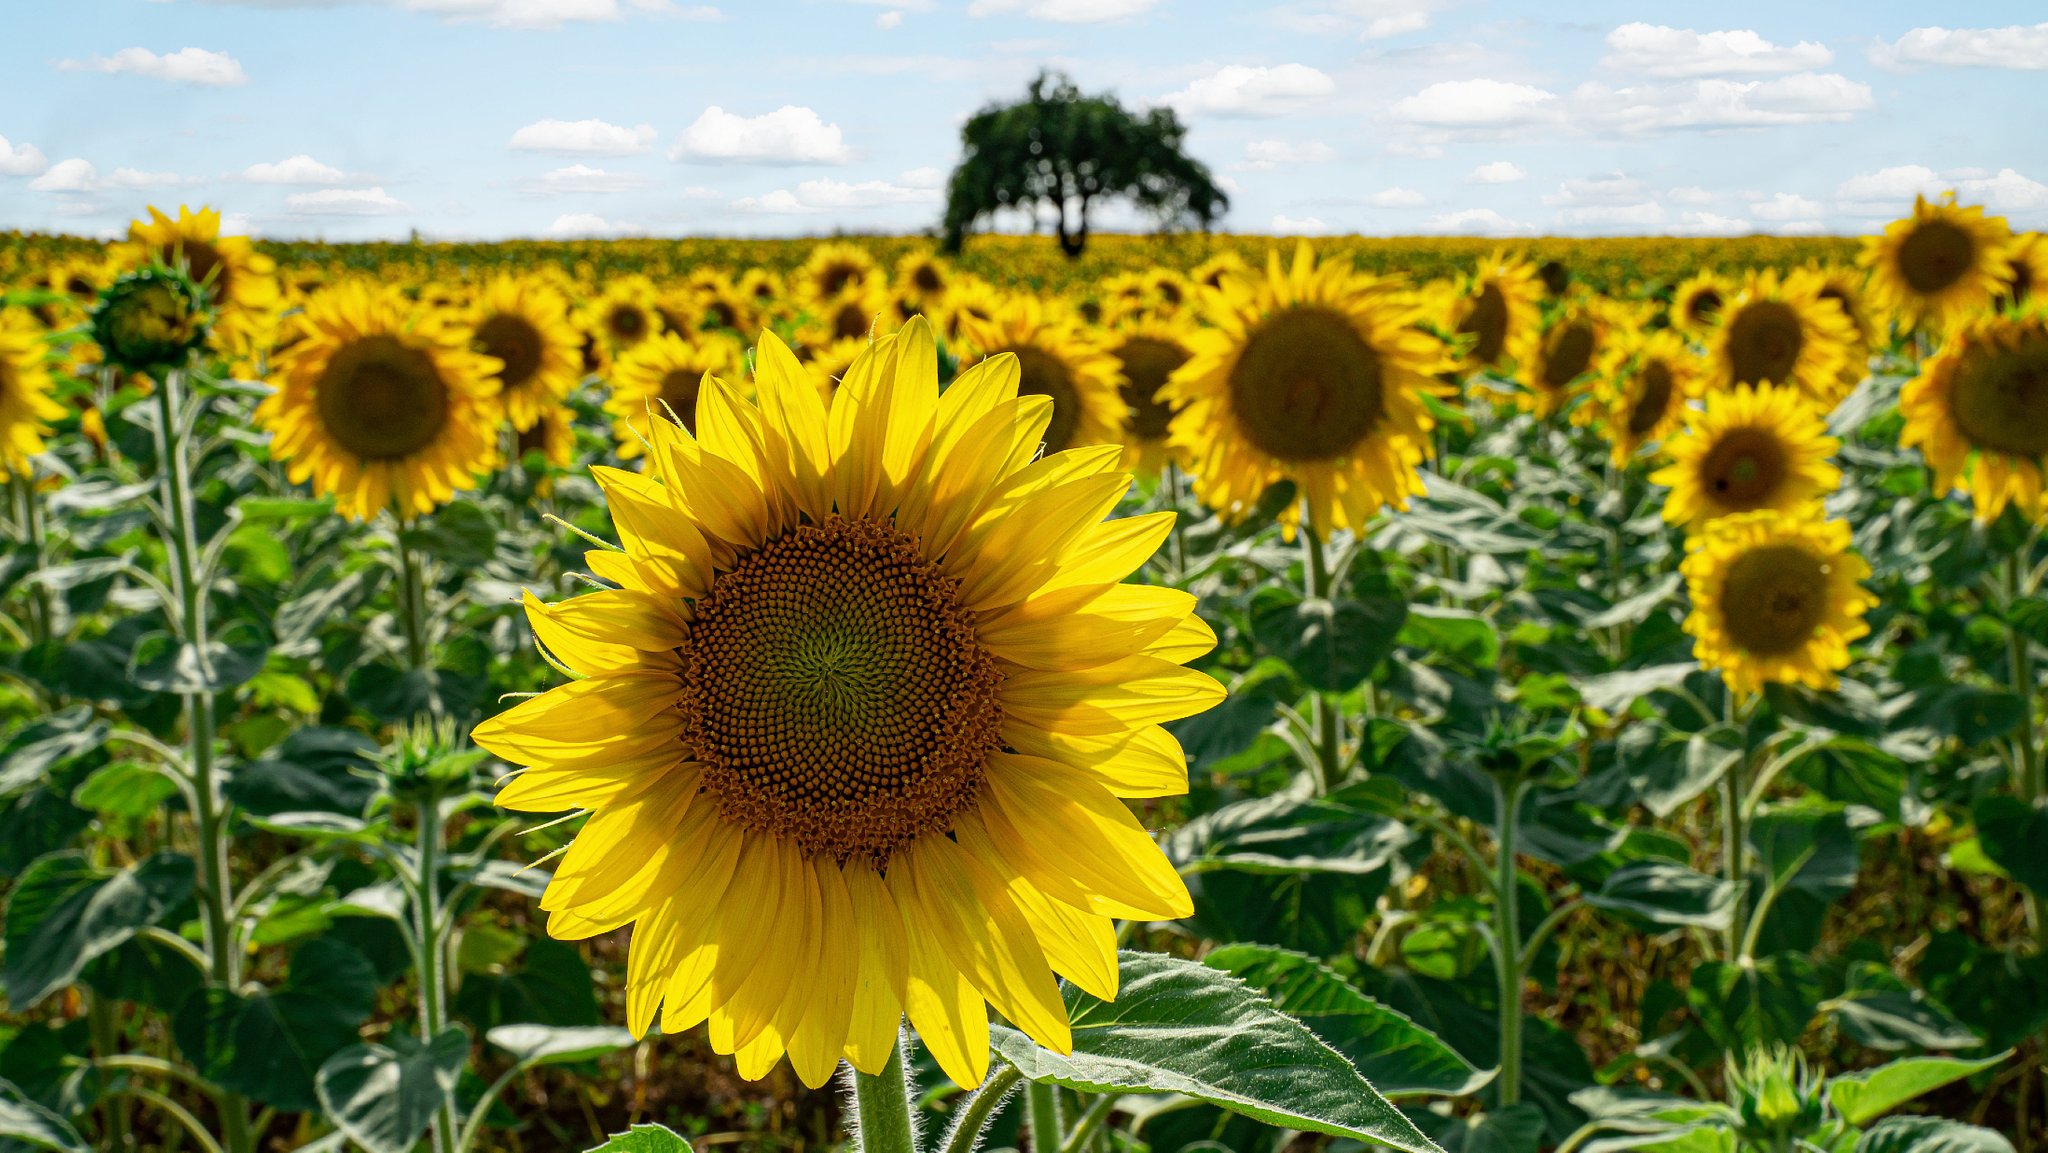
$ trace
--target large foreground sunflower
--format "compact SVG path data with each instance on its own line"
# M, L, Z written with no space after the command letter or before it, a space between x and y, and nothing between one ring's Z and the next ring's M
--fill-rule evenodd
M1870 270L1872 299L1909 327L1928 322L1939 328L1990 307L2011 272L2005 250L2010 234L2004 218L1986 216L1980 206L1956 206L1953 193L1933 203L1917 196L1913 214L1889 224L1882 235L1866 238L1860 260Z
M495 398L500 361L471 351L469 330L446 323L436 311L408 304L395 291L345 283L312 296L294 319L295 339L280 358L279 389L256 408L257 422L272 433L271 454L287 463L293 483L312 482L315 492L333 496L342 515L364 520L389 507L402 519L426 513L468 488L495 463L500 408Z
M1824 410L1831 410L1840 399L1844 364L1855 341L1855 331L1843 307L1822 297L1825 281L1813 273L1802 269L1781 277L1774 269L1748 273L1741 293L1726 305L1722 320L1712 333L1709 357L1716 389L1771 384L1797 389Z
M1920 375L1903 387L1899 404L1906 421L1901 445L1919 448L1935 474L1936 492L1963 491L1972 497L1977 520L1989 523L2010 503L2035 522L2048 515L2048 502L2044 502L2044 461L2048 461L2048 315L1981 316L1951 333L1940 352L1921 365Z
M150 220L130 222L127 244L117 247L116 260L132 269L152 261L184 269L194 282L207 289L218 312L214 331L225 350L238 351L253 336L268 325L280 299L271 258L255 251L248 236L221 236L221 217L217 209L203 208L196 213L181 205L175 220L153 206L148 209Z
M31 457L43 452L49 423L62 417L65 409L50 396L54 384L44 362L45 343L36 328L11 310L0 311L0 478L29 474Z
M1694 655L1704 667L1720 672L1730 691L1739 696L1754 695L1767 683L1794 683L1817 689L1833 689L1837 672L1849 663L1848 644L1869 632L1862 615L1876 600L1861 584L1871 569L1853 549L1847 524L1765 510L1719 519L1691 539L1689 553L1682 566L1692 607L1683 629L1695 639Z
M1090 445L1119 443L1127 409L1121 393L1122 378L1117 361L1062 305L1043 303L1035 296L1015 295L1004 298L988 317L963 320L965 342L979 351L981 361L1007 353L1017 358L1021 375L1020 392L1025 395L1044 395L1053 400L1053 414L1044 439L1049 452Z
M581 676L478 726L477 743L525 769L496 798L501 806L529 812L591 811L542 898L552 936L571 940L634 925L626 985L628 1027L678 1032L708 1022L711 1044L759 1079L786 1054L806 1085L823 1085L842 1056L872 1075L885 1067L905 1013L946 1074L964 1086L980 1083L989 1063L988 1004L1049 1049L1072 1049L1055 972L1100 998L1116 995L1115 919L1184 917L1193 907L1179 876L1120 799L1184 792L1186 759L1160 723L1199 712L1223 696L1211 678L1181 666L1214 644L1185 592L1119 584L1165 540L1172 514L1105 521L1130 484L1109 446L1038 456L1052 404L1017 392L1017 361L1002 356L968 371L940 396L932 330L916 319L857 361L827 407L783 343L764 333L757 363L758 408L717 378L705 385L699 435L658 420L647 474L595 468L624 547L587 554L593 572L618 587L547 606L528 595L529 622L552 657Z
M581 338L570 321L567 300L555 289L541 280L501 276L483 288L469 312L477 351L501 361L499 396L514 432L526 432L550 409L557 408L575 387L581 376Z
M1671 487L1662 514L1669 523L1694 526L1719 518L1764 509L1786 512L1810 511L1840 484L1840 471L1828 461L1841 442L1826 435L1825 422L1809 400L1793 389L1770 386L1708 393L1703 409L1688 410L1686 431L1665 444L1672 463L1650 476L1651 482Z
M1200 500L1230 519L1240 519L1256 507L1268 486L1292 480L1303 499L1280 514L1291 538L1305 505L1315 532L1362 528L1384 506L1406 507L1408 497L1424 491L1418 470L1433 423L1424 397L1451 391L1434 374L1448 368L1440 341L1417 326L1418 306L1339 261L1318 262L1304 241L1289 267L1272 251L1264 277L1229 280L1204 296L1204 315L1211 325L1188 336L1193 358L1176 373L1160 397L1179 408L1170 425L1169 442L1192 461Z

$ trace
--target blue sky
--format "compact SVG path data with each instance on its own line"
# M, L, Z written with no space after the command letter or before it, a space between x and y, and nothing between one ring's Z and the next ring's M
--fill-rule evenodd
M2048 228L2048 10L2037 0L1671 3L1513 0L717 0L15 0L0 39L0 228L109 234L149 203L212 203L258 235L316 237L784 234L917 229L933 224L963 119L989 100L1014 97L1043 65L1138 105L1174 105L1190 126L1189 149L1227 182L1230 230L1388 234L1865 232L1901 211L1916 190L1955 187L2023 227Z

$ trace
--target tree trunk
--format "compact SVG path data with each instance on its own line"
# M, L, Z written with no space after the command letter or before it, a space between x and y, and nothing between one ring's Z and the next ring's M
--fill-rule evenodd
M1079 199L1077 207L1077 227L1070 231L1067 225L1067 208L1064 199L1059 206L1059 216L1058 239L1061 250L1069 259L1078 259L1084 250L1088 235L1087 211L1088 198L1084 196Z

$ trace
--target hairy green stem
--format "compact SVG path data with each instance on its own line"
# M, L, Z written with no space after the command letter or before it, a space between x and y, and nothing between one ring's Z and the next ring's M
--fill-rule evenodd
M902 1052L902 1040L900 1036L880 1074L871 1075L851 1069L859 1138L858 1153L917 1153L916 1132Z
M439 893L440 856L442 833L438 798L429 796L418 805L416 849L419 873L416 906L420 954L421 1040L429 1044L447 1028L446 1014L448 999L446 964L446 941L442 933ZM456 1153L458 1131L452 1094L442 1093L433 1127L433 1147L437 1153Z
M88 1011L93 1053L100 1060L118 1055L120 1044L119 1022L116 1016L117 1007L114 1000L95 990L90 995ZM118 1096L110 1096L102 1102L107 1149L116 1151L129 1149L131 1145L126 1107Z
M1063 1141L1063 1123L1057 1087L1048 1082L1033 1082L1025 1088L1028 1110L1028 1123L1031 1153L1061 1153Z
M1176 582L1185 580L1187 575L1187 558L1184 536L1182 504L1183 496L1182 477L1176 464L1169 460L1165 466L1166 479L1170 501L1176 517L1170 533L1170 539L1174 568L1174 578Z
M405 633L409 667L415 671L427 668L429 663L424 621L424 593L419 562L405 542L403 523L395 529L395 545L399 562L400 591L400 614Z
M1022 1074L1015 1066L1005 1063L990 1074L982 1085L956 1114L942 1147L942 1153L972 1153L979 1145L983 1132L994 1114L1022 1078Z
M1746 864L1747 840L1745 800L1749 769L1750 754L1740 711L1731 692L1725 714L1742 745L1738 754L1722 774L1718 787L1721 816L1721 862L1723 878L1732 886L1733 894L1729 923L1723 937L1723 960L1733 962L1740 958L1747 935L1749 900Z
M1316 690L1311 693L1312 724L1316 731L1316 764L1318 793L1326 793L1336 786L1343 767L1341 752L1342 716L1335 695ZM1322 541L1314 525L1305 525L1300 529L1304 552L1305 594L1308 598L1330 598L1331 582Z
M2012 689L2022 702L2021 718L2016 736L2016 794L2022 801L2038 806L2048 791L2037 736L2035 713L2036 687L2030 644L2019 628L2008 624L2007 633L2010 681ZM2034 931L2036 952L2048 953L2048 910L2044 910L2040 896L2028 888L2022 893L2026 912ZM2007 558L2004 568L2005 601L2008 608L2027 592L2021 574L2022 558L2017 553Z
M230 914L234 905L227 833L230 814L214 764L217 702L209 689L184 694L188 746L186 756L198 836L200 893L210 978L216 986L233 992L240 983L240 951ZM158 471L174 588L180 604L180 641L192 651L199 676L211 685L207 593L199 577L200 552L187 437L183 435L187 378L182 370L161 374L157 423ZM220 1102L222 1133L228 1153L248 1153L253 1148L245 1102L238 1095L225 1095Z
M1518 913L1517 833L1519 805L1527 785L1522 780L1507 784L1494 782L1496 809L1496 862L1494 926L1496 937L1496 965L1499 982L1499 1075L1496 1100L1502 1109L1520 1102L1522 1057L1522 1005L1523 965Z
M1059 1153L1080 1153L1087 1148L1122 1098L1120 1093L1104 1093L1090 1102L1061 1146Z

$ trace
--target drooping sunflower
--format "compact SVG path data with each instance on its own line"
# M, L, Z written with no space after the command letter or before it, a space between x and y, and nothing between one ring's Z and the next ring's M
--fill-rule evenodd
M1829 461L1841 442L1827 435L1825 421L1809 399L1790 387L1747 387L1708 391L1703 408L1686 410L1686 430L1664 444L1671 463L1649 476L1650 482L1671 488L1662 510L1666 521L1692 528L1720 518L1765 509L1789 513L1810 512L1840 484L1841 474Z
M575 432L570 409L566 405L556 404L542 409L533 425L517 434L515 448L522 460L527 454L538 451L549 464L556 468L569 468L574 462Z
M1868 372L1871 351L1878 337L1878 327L1864 293L1865 278L1861 270L1844 266L1810 264L1807 270L1820 281L1819 300L1834 303L1849 322L1851 339L1845 353L1841 374L1842 392L1852 390Z
M1682 565L1692 606L1683 630L1695 638L1694 655L1702 666L1719 672L1732 693L1746 698L1770 683L1793 683L1827 691L1836 685L1836 673L1849 663L1848 645L1870 631L1861 618L1877 600L1861 584L1871 569L1852 548L1850 527L1842 522L1762 510L1718 519L1689 540L1689 553Z
M1454 331L1473 340L1463 365L1467 371L1490 369L1506 370L1530 362L1540 336L1543 290L1532 263L1505 252L1497 252L1482 261L1462 284L1453 313Z
M1912 215L1889 224L1882 235L1866 238L1859 261L1869 270L1873 303L1895 315L1906 328L1926 323L1940 329L1991 306L2011 272L2005 250L2011 234L2004 218L1986 216L1981 206L1957 206L1951 192L1935 203L1917 196Z
M127 243L115 247L115 261L132 269L153 261L184 269L194 281L207 289L218 313L214 327L215 343L224 351L239 352L268 324L280 301L273 259L256 251L247 236L222 236L220 212L206 207L195 213L182 204L174 220L151 205L149 221L131 221Z
M30 458L44 451L46 438L50 433L49 422L61 419L65 410L52 396L54 383L45 363L45 340L35 325L11 309L0 311L0 478L30 475Z
M1737 287L1718 272L1708 269L1701 269L1674 288L1669 314L1671 326L1683 335L1695 340L1703 340L1719 321L1723 311L1737 293Z
M544 412L557 408L581 379L581 338L570 321L568 301L554 287L534 278L500 276L482 288L468 312L477 351L498 360L502 366L498 375L500 400L514 432L522 433L532 428Z
M1798 389L1823 411L1830 411L1842 398L1843 367L1855 338L1853 325L1840 307L1820 295L1825 285L1819 276L1802 269L1781 277L1774 269L1748 273L1742 291L1729 301L1710 341L1709 363L1715 389L1725 390L1741 386L1772 384Z
M1053 402L1052 417L1044 438L1047 453L1085 446L1119 443L1127 410L1121 392L1122 378L1116 359L1057 303L1048 304L1031 295L1016 295L1004 299L988 319L966 321L963 339L977 354L962 359L965 365L980 363L1005 353L1016 356L1021 374L1020 394L1048 396Z
M2024 308L2041 299L2043 294L2048 292L2048 236L2036 231L2015 236L2008 248L2010 272L1996 305L2000 309Z
M1612 446L1612 459L1616 467L1625 467L1645 446L1664 442L1682 425L1689 400L1701 394L1702 361L1676 332L1664 328L1630 338L1619 370L1611 376L1604 390L1604 421Z
M1920 374L1901 391L1900 408L1906 422L1900 444L1919 448L1935 475L1935 490L1942 494L1958 490L1970 495L1979 522L1995 520L2009 502L2035 523L2048 517L2048 501L2044 501L2044 472L2048 472L2048 316L2033 314L1981 315L1951 332L1940 351L1920 366Z
M634 459L642 454L652 413L670 412L694 433L703 382L708 374L729 373L735 365L729 342L709 334L691 342L672 332L663 332L619 356L607 376L610 389L604 408L614 419L614 434L621 459Z
M470 331L448 322L443 314L406 301L394 290L346 282L316 293L290 321L296 338L280 356L278 391L258 404L256 421L272 434L271 455L286 462L293 483L311 482L317 493L334 496L338 511L351 519L367 520L388 507L402 520L430 512L495 466L502 409L495 398L500 361L473 351Z
M590 811L542 899L551 936L574 940L634 924L626 984L628 1028L677 1033L708 1022L711 1044L756 1080L786 1056L806 1085L824 1085L842 1056L870 1074L887 1063L905 1013L943 1070L962 1086L979 1084L989 1064L988 1004L1050 1050L1070 1051L1072 1037L1054 973L1101 998L1116 995L1115 918L1150 920L1188 915L1193 905L1179 876L1119 798L1184 792L1186 759L1160 723L1202 711L1223 697L1214 680L1182 666L1215 643L1185 592L1119 584L1165 540L1172 514L1104 521L1130 483L1109 447L1038 456L1052 405L1017 393L1016 361L1000 357L968 371L940 396L932 331L916 319L870 348L827 408L779 339L760 337L755 406L717 378L706 384L701 437L659 420L647 474L594 468L625 547L586 554L593 571L618 587L548 606L528 596L529 622L554 659L582 676L477 726L476 743L525 769L497 795L499 806L526 812Z
M1169 444L1191 460L1199 499L1228 518L1240 519L1256 507L1266 489L1281 480L1293 481L1303 499L1280 514L1286 534L1293 537L1305 505L1313 530L1325 534L1341 528L1362 529L1383 506L1406 507L1407 497L1423 492L1418 470L1433 424L1424 397L1451 391L1435 374L1448 368L1440 340L1418 327L1419 310L1413 300L1359 274L1344 260L1317 261L1308 243L1301 242L1289 267L1272 251L1263 278L1227 281L1225 289L1204 295L1203 312L1211 327L1189 333L1192 359L1174 374L1160 399L1179 407L1169 426Z
M1567 304L1551 321L1532 355L1521 364L1523 389L1515 394L1516 405L1544 419L1563 410L1590 385L1609 374L1620 351L1614 322L1617 308L1608 301L1583 296ZM1584 422L1585 416L1575 412L1574 421Z
M814 247L804 263L793 277L796 292L807 299L830 300L851 289L880 287L881 275L873 256L864 248L843 242L825 242Z
M1120 438L1125 446L1121 467L1140 475L1155 475L1172 455L1167 436L1175 408L1160 396L1174 372L1193 357L1188 338L1190 326L1183 322L1154 319L1127 322L1109 337L1108 352L1117 361L1122 378L1121 396L1128 412Z
M581 327L592 336L602 364L660 333L665 328L658 309L658 292L650 278L638 274L613 278L607 283L602 293L587 301L579 317Z

